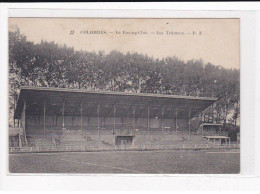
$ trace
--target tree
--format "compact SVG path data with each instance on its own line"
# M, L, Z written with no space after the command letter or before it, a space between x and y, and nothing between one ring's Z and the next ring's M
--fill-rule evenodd
M34 86L95 89L128 92L156 93L208 97L215 97L219 99L215 104L203 112L203 115L211 117L212 121L219 123L223 123L232 122L235 126L239 118L240 104L240 71L216 66L210 63L204 64L202 60L190 60L185 62L174 56L163 59L156 59L136 52L124 54L118 51L114 50L107 54L103 51L96 52L76 51L72 48L52 42L42 41L38 44L28 41L25 36L21 34L18 28L14 26L9 33L9 115L11 124L20 86L25 85Z

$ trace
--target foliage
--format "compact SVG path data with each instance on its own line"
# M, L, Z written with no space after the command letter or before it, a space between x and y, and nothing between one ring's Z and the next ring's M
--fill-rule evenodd
M13 114L14 107L17 100L19 87L23 85L32 86L93 89L128 92L157 93L180 95L203 96L217 97L219 100L214 106L205 111L204 114L213 114L214 121L225 123L229 121L236 124L239 117L240 91L240 71L235 69L226 69L209 63L205 65L202 60L192 60L185 62L174 56L170 56L164 59L155 59L146 55L135 53L128 53L124 54L114 50L107 54L102 51L98 52L75 51L65 45L59 45L53 42L42 41L38 44L28 41L25 36L20 33L18 27L9 32L9 103L10 113Z

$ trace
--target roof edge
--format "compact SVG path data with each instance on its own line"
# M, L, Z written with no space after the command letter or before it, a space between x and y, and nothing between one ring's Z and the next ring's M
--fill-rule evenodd
M48 91L67 92L83 93L100 94L122 95L127 96L139 96L148 97L167 98L188 99L193 100L200 100L217 101L218 99L219 98L211 97L205 97L187 96L177 95L161 94L143 93L120 92L110 91L95 90L79 89L60 88L50 87L41 87L25 86L21 86L20 88L20 92L22 90L35 90Z

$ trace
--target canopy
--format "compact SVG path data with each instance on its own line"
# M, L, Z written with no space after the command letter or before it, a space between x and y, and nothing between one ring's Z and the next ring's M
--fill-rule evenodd
M23 86L20 90L19 97L16 108L14 118L17 119L21 118L24 105L26 102L26 114L31 115L43 115L44 109L44 103L45 105L46 115L62 115L64 110L64 115L73 116L77 116L81 115L88 116L97 116L98 112L100 116L111 117L116 116L124 117L133 116L133 111L136 118L147 118L147 113L152 118L174 118L176 117L185 119L194 117L216 101L217 101L217 98L207 97L182 96L176 95L154 94L142 93L116 92L106 91L98 91L78 89L57 88L45 87L27 87Z

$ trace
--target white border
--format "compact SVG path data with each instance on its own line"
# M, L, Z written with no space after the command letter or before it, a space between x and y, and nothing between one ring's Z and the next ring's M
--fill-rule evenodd
M240 4L232 3L142 3L72 3L57 3L11 4L2 4L0 11L0 22L1 26L0 30L0 58L1 62L0 77L1 89L2 93L0 103L1 110L0 121L0 134L1 148L0 152L1 164L0 171L1 175L0 180L0 186L6 189L34 189L38 188L43 189L70 189L107 190L107 189L120 190L137 190L135 189L144 190L183 190L226 189L233 189L237 188L250 189L260 188L259 180L255 177L260 175L260 171L259 146L259 131L256 131L255 126L260 126L256 119L259 114L259 103L255 99L260 100L259 89L257 89L258 93L255 93L255 88L259 87L255 81L256 75L260 75L260 67L256 67L256 40L260 40L256 36L256 22L260 15L255 11L227 11L230 10L253 10L260 7L258 3L249 3L245 2ZM100 18L105 17L122 18L126 17L145 18L234 18L240 18L241 26L241 138L241 175L171 175L164 176L146 175L114 175L92 176L86 175L82 176L76 175L71 175L17 176L6 175L7 163L7 133L6 126L8 126L6 110L8 110L8 92L7 88L8 72L8 31L8 17L93 17ZM210 10L227 10L225 11L208 11ZM258 54L260 50L258 46Z

